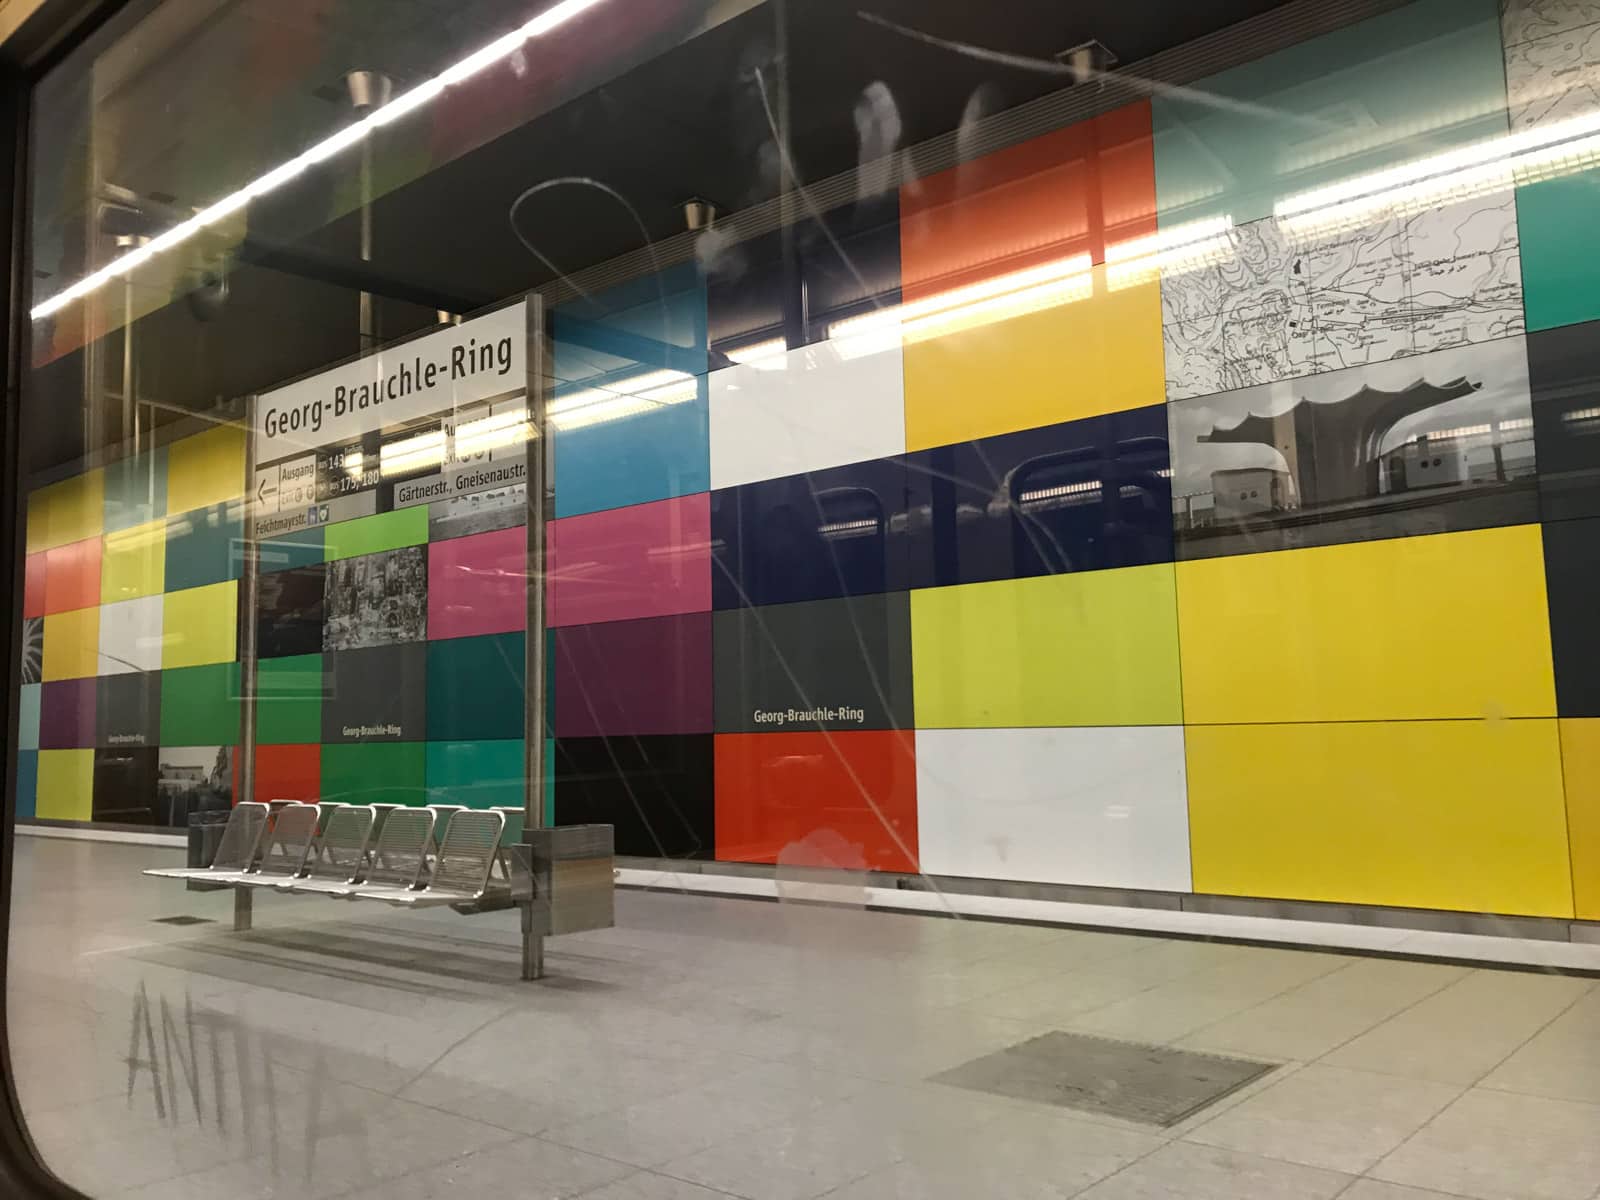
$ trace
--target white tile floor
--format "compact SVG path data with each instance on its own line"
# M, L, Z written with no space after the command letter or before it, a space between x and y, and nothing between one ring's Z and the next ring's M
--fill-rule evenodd
M171 849L24 838L17 847L9 1007L16 1084L41 1153L64 1178L95 1198L416 1200L480 1195L601 1200L878 1200L1006 1197L1018 1200L1600 1200L1600 984L1591 979L1341 955L689 895L621 892L617 929L552 942L546 983L517 982L515 916L411 915L314 899L261 898L254 935L228 933L229 896L191 894L136 872L177 857ZM930 1075L1055 1028L1280 1061L1266 1078L1165 1131L929 1083ZM187 912L217 923L183 928L152 921Z

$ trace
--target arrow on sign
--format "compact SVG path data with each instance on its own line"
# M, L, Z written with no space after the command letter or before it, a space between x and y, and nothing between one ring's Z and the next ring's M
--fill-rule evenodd
M262 476L258 488L258 502L264 505L268 502L269 497L276 497L278 490L275 481L269 489L268 482L270 476Z

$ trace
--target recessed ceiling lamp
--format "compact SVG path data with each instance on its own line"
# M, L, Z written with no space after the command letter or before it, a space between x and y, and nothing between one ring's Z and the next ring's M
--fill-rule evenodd
M177 225L43 301L31 310L32 320L42 320L188 240L247 206L250 202L279 188L314 166L361 142L369 133L431 103L446 91L509 57L529 41L547 33L598 4L602 0L563 0L529 21L365 116Z

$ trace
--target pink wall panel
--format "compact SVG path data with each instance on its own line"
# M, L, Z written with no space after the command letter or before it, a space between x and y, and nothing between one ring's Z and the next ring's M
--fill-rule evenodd
M518 631L526 627L526 530L521 526L437 542L429 546L429 594L428 637L432 640Z
M701 494L561 519L550 524L548 535L548 621L552 627L706 611L711 609L711 580L709 494Z

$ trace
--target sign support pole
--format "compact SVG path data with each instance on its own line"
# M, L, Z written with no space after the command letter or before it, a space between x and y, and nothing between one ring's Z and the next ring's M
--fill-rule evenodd
M536 830L545 826L546 728L546 679L545 546L549 449L547 434L547 372L543 296L530 293L526 306L527 331L526 352L529 437L526 446L526 550L527 596L525 664L525 829ZM544 937L534 929L534 897L520 904L522 935L522 980L529 981L544 977Z
M240 730L236 776L238 792L235 803L253 799L256 760L256 705L258 670L258 646L257 627L259 584L258 499L254 492L256 472L256 425L258 397L251 393L245 405L246 435L245 489L242 528L242 578L240 582ZM234 931L250 930L253 920L253 891L249 888L234 888Z

